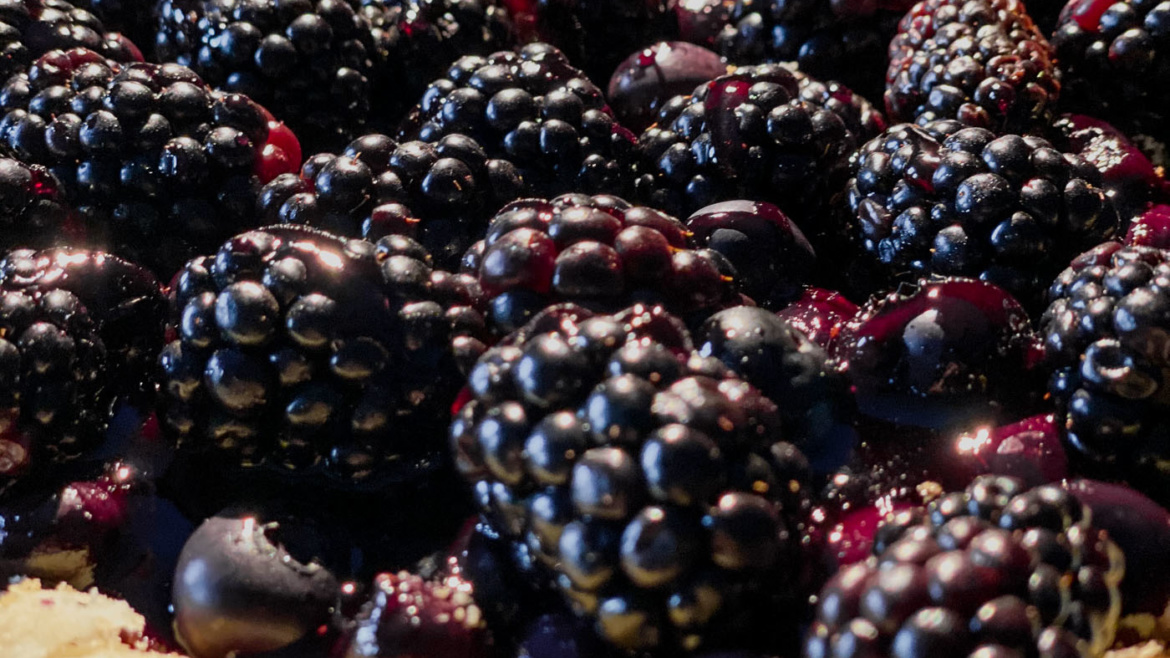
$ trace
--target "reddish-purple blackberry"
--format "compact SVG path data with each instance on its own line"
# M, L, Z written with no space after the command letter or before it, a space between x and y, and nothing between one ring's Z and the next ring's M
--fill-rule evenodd
M675 96L688 94L698 86L728 72L728 66L717 53L694 44L685 42L659 42L630 55L617 68L609 79L607 94L610 105L619 121L632 131L643 131L653 123L662 105Z
M432 270L426 250L408 238L392 235L377 243L349 240L304 227L287 225L255 230L232 238L214 255L192 259L176 278L173 293L177 338L163 349L158 362L162 390L160 419L182 450L206 453L234 467L266 464L279 473L325 473L349 484L381 476L390 462L409 468L419 460L432 459L441 447L425 439L440 429L461 380L451 344L457 336L474 341L484 324L476 309L481 299L474 278Z
M1107 534L1090 525L1090 512L1074 495L1053 484L1027 489L1022 481L1001 475L977 477L963 492L950 493L930 504L925 514L899 516L911 523L887 521L879 530L873 557L843 569L820 591L815 620L805 639L804 658L851 656L936 658L942 656L1099 656L1112 646L1120 613L1119 583L1125 571L1124 556Z
M1007 289L1029 308L1043 307L1043 292L1053 277L1073 256L1113 235L1118 229L1118 217L1103 187L1101 173L1090 163L1076 155L1061 153L1040 137L1012 135L998 136L987 129L967 127L954 120L930 122L922 126L900 123L862 147L853 158L854 177L848 183L852 231L876 266L892 280L934 274L980 278Z
M794 522L807 486L807 464L798 448L787 442L778 406L748 384L729 375L720 363L697 353L683 324L657 307L636 306L606 317L572 305L559 305L539 314L529 325L484 354L469 376L472 399L459 410L449 432L458 470L471 482L487 517L516 544L536 574L549 576L568 602L610 643L628 650L662 649L666 656L703 645L764 643L793 632L777 606L800 598L803 573L798 526Z
M48 167L76 212L90 244L110 249L169 277L185 260L253 223L256 194L262 181L257 174L276 175L281 168L272 166L270 140L288 137L286 130L271 130L268 112L243 95L214 92L191 70L176 64L116 63L86 49L47 52L24 73L11 77L0 92L0 138L19 159Z
M732 64L757 64L765 62L795 62L801 71L821 79L838 81L869 98L879 98L884 91L883 80L887 65L887 46L897 31L899 20L914 2L900 0L875 2L855 0L828 2L821 0L736 0L728 23L719 35L716 49Z
M1154 248L1106 243L1078 257L1054 282L1049 292L1052 302L1041 320L1048 366L1054 371L1049 386L1062 411L1069 445L1085 471L1104 477L1127 480L1165 505L1169 500L1170 483L1165 466L1170 447L1163 379L1169 351L1164 341L1170 328L1169 312L1170 252Z
M26 69L37 58L51 50L81 47L100 52L103 56L120 62L141 61L143 57L136 47L120 34L107 32L101 21L91 13L64 0L8 0L0 6L0 81Z
M921 281L916 287L904 286L884 297L874 297L842 329L832 344L833 353L848 371L860 411L868 417L902 426L914 426L946 431L1028 414L1043 391L1043 378L1036 366L1040 358L1040 345L1023 308L1003 290L988 283L970 279L950 278Z
M522 41L543 41L561 50L574 65L583 70L592 81L607 81L621 61L628 55L656 42L680 38L680 20L675 3L670 0L505 0Z
M1165 124L1170 117L1165 108L1170 104L1170 94L1160 85L1149 82L1170 77L1170 50L1164 46L1165 35L1170 34L1170 3L1098 0L1075 0L1068 4L1052 37L1052 44L1063 75L1063 105L1073 111L1085 112L1106 119L1130 134L1140 134L1164 141L1170 136Z
M65 200L59 184L47 168L39 165L28 165L12 158L0 157L0 231L4 232L0 247L5 249L21 246L49 246L67 241L70 232L76 228L71 221L71 209Z
M18 250L7 253L0 262L0 393L3 421L0 430L0 491L20 478L35 473L37 481L60 481L46 475L46 468L57 462L78 458L101 442L115 402L121 396L140 394L150 378L150 366L162 345L165 304L161 284L145 270L104 253L52 248L44 251Z
M741 68L701 86L691 96L677 96L664 104L658 115L658 122L639 137L634 197L640 202L683 216L720 200L742 199L773 202L795 220L816 247L827 231L820 213L846 180L849 153L885 128L880 114L867 102L836 83L822 83L777 64Z
M615 121L601 91L582 72L570 66L564 55L552 46L540 43L527 45L517 52L498 52L486 57L470 56L459 59L444 76L432 82L399 131L400 141L419 140L434 143L453 132L468 135L480 143L489 157L511 161L533 194L548 197L571 192L594 194L622 191L626 165L634 147L634 136Z
M959 0L922 0L907 13L889 47L890 66L887 72L885 103L891 121L923 123L939 119L957 119L966 124L999 132L1020 133L1048 124L1061 87L1048 42L1032 22L1020 0L981 0L972 3Z
M476 276L488 300L492 327L504 335L519 328L544 307L563 302L573 302L596 311L611 312L637 302L664 304L668 310L690 320L701 321L718 309L741 302L733 266L714 249L692 249L687 228L675 218L646 207L632 206L620 198L607 195L590 196L564 195L551 200L525 199L508 204L492 219L485 238L472 246L464 256L463 271Z
M517 169L507 160L489 159L480 144L461 134L446 135L433 144L417 141L399 144L383 134L368 134L352 142L341 155L321 154L308 159L298 174L285 174L272 180L262 190L257 205L262 223L302 223L342 235L375 241L391 232L416 239L431 253L439 267L455 267L463 253L482 236L489 220L505 203L530 195Z

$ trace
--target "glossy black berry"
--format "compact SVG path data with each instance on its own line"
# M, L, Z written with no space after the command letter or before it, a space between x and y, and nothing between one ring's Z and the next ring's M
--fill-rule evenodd
M0 15L0 51L4 52L0 60L0 80L5 80L12 75L26 70L31 63L43 54L55 49L85 48L99 52L105 57L121 62L142 61L142 54L122 34L109 32L103 21L86 7L86 2L74 4L64 0L20 0L5 4Z
M923 123L940 119L956 119L965 124L1001 132L1024 132L1049 122L1061 88L1050 45L1025 11L1023 4L1015 0L982 0L976 4L944 0L925 0L914 6L902 19L898 33L890 43L885 102L891 121Z
M1043 292L1052 276L1077 253L1117 233L1120 223L1098 169L1081 157L1056 150L1049 142L1036 137L994 133L982 128L966 128L956 121L938 121L919 126L900 123L865 145L853 158L853 177L847 186L853 233L875 265L891 279L934 274L976 277L1005 288L1032 309L1042 304Z
M0 219L3 223L3 247L8 248L20 246L47 246L64 242L73 226L70 206L65 200L59 184L47 168L39 165L28 165L13 158L0 158Z
M1112 645L1121 609L1118 586L1126 570L1122 554L1106 533L1093 527L1079 500L1054 484L1028 490L1020 480L1003 476L980 476L961 492L950 493L931 503L922 522L879 528L888 541L867 560L843 568L823 587L815 619L805 638L804 658L850 655L897 656L1097 655ZM963 541L956 543L956 531L963 527Z
M440 448L424 439L439 426L459 382L452 342L461 337L475 359L481 322L463 322L481 302L473 279L433 270L425 250L407 238L395 236L374 244L295 226L279 226L242 234L225 243L215 255L193 259L178 275L172 292L178 337L166 347L158 359L163 425L182 450L216 455L234 467L266 464L280 473L323 472L350 484L376 477L392 462L409 466Z
M528 566L535 577L548 580L608 644L624 649L675 651L703 646L773 646L771 630L754 625L766 615L779 613L799 585L803 564L797 552L798 525L793 514L804 500L808 469L786 469L799 450L782 439L800 436L797 427L762 393L696 353L684 325L659 307L636 305L611 316L595 315L577 305L552 306L482 357L472 375L472 398L458 412L448 434L458 469L473 486L486 518L531 558Z

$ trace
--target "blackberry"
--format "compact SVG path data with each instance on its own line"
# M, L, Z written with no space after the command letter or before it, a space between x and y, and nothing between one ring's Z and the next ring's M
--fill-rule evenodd
M890 44L885 101L891 121L923 123L939 119L957 119L966 124L1005 133L1021 133L1048 124L1061 87L1050 46L1018 0L980 0L974 3L955 0L922 0L903 17L899 31Z
M534 195L550 197L569 192L608 193L623 189L624 172L633 149L634 136L615 121L602 93L582 72L570 66L563 53L550 45L538 43L525 46L517 52L498 52L486 57L472 56L460 58L443 77L432 82L404 123L397 137L403 141L418 140L433 143L454 132L467 135L480 143L489 157L511 161Z
M1164 125L1169 117L1164 108L1170 103L1170 95L1160 86L1149 82L1170 75L1170 51L1165 44L1166 35L1170 32L1170 4L1103 0L1077 0L1068 4L1052 37L1052 44L1063 75L1063 105L1072 111L1085 112L1109 121L1129 134L1141 134L1164 142L1170 135Z
M796 520L807 484L807 464L798 448L781 440L786 435L777 405L747 383L730 376L721 364L696 353L684 325L658 307L635 306L613 315L595 315L571 304L549 308L512 337L487 351L470 374L471 400L457 412L449 434L458 469L471 484L489 520L516 545L524 566L553 580L556 589L610 643L624 649L659 650L669 656L704 645L768 643L766 635L792 633L779 606L798 599L803 573Z
M1040 345L1023 308L1003 290L988 283L970 279L952 278L920 281L917 286L905 285L883 297L874 297L845 325L832 343L833 353L850 376L859 409L867 417L903 426L947 431L1008 418L1019 418L1032 412L1043 386L1040 370Z
M393 123L377 124L379 116L391 122L405 107L404 100L416 97L428 80L463 53L490 52L507 44L508 29L503 10L488 0L416 0L399 4L356 0L162 0L158 6L158 28L154 51L160 61L174 61L192 68L217 89L245 94L278 111L312 150L336 150L369 128L386 130Z
M121 62L142 61L142 56L136 47L120 34L108 32L102 22L92 13L65 0L7 0L0 8L0 80L6 80L12 75L25 70L37 58L52 50L80 47L100 52L104 56Z
M1119 583L1125 571L1123 555L1106 533L1091 526L1089 510L1072 494L1053 484L1028 489L1021 480L1002 476L980 476L961 492L947 494L930 504L925 515L902 515L910 523L888 522L878 529L873 557L843 569L821 590L815 620L806 637L803 655L807 658L850 655L885 656L1099 656L1112 646L1120 611Z
M1055 279L1050 290L1051 302L1040 323L1048 366L1053 370L1049 390L1059 403L1071 455L1085 473L1131 481L1137 488L1167 505L1170 480L1164 467L1170 447L1163 388L1167 354L1163 339L1170 325L1163 310L1170 302L1165 286L1170 274L1170 252L1154 248L1106 243L1083 254Z
M817 248L829 230L819 215L846 179L849 153L885 128L880 114L867 102L836 83L822 83L780 65L765 65L757 67L744 67L701 86L691 96L676 96L661 107L657 123L639 137L634 186L636 200L683 217L718 200L745 199L773 202L798 224Z
M167 277L189 257L252 224L256 194L262 181L257 174L276 175L287 153L273 143L297 145L283 127L270 129L269 114L245 96L214 92L191 70L176 64L116 63L86 49L47 52L24 73L11 77L0 91L0 141L24 162L46 166L58 180L67 200L73 205L92 245L108 248Z
M417 141L398 143L383 134L368 134L353 141L340 156L323 153L308 159L298 174L284 174L270 181L261 191L257 206L263 222L306 224L345 236L360 237L373 241L391 233L404 234L421 242L441 267L453 267L468 247L482 235L490 217L506 203L530 194L515 167L507 160L489 159L477 141L460 134L445 135L434 144Z
M0 262L0 389L2 412L0 493L24 477L36 484L61 481L48 470L60 462L76 460L100 446L118 399L141 393L150 376L148 367L162 345L165 304L160 283L144 270L107 254L69 249L53 249L44 251L20 250L8 252Z
M60 241L74 228L71 224L71 208L65 200L59 184L47 168L39 165L28 165L16 159L0 157L0 228L3 232L3 249L19 246L47 246Z
M901 17L913 3L905 0L877 3L849 0L845 2L827 2L820 0L736 0L729 20L718 36L716 50L733 64L758 64L764 62L793 62L804 72L819 79L839 81L869 98L879 98L885 89L881 83L887 67L887 47L897 30Z
M109 29L125 35L135 44L140 44L142 48L148 49L154 42L156 18L153 3L144 3L133 0L73 0L73 4L93 14Z
M636 301L665 304L670 311L699 322L720 308L740 302L733 265L713 249L692 249L686 227L676 219L650 208L634 206L614 196L565 195L551 200L525 199L508 204L490 221L485 238L471 247L463 258L463 272L476 276L489 302L491 325L502 334L517 330L541 309L560 302L573 302L601 312L614 312Z
M626 56L659 41L679 39L682 35L677 5L668 0L510 0L508 4L522 40L547 42L562 51L574 65L582 69L592 81L606 81Z
M936 121L921 126L898 124L860 149L852 161L854 176L847 185L853 232L877 267L892 280L933 274L975 277L1005 288L1031 309L1043 305L1043 292L1054 274L1077 253L1113 235L1119 229L1117 216L1104 189L1100 172L1090 163L1077 155L1061 153L1041 138L1008 134L1000 136L986 129L966 127L956 121Z
M632 131L643 131L653 123L663 103L677 95L690 93L695 87L726 73L729 67L719 55L712 51L689 42L659 42L630 55L617 68L609 79L607 90L608 100L618 120Z
M279 476L326 476L344 486L361 484L426 462L440 448L425 439L442 427L445 407L451 403L460 382L451 343L457 335L474 343L483 321L474 307L481 301L474 279L432 270L425 249L408 238L393 235L377 243L345 239L301 226L279 226L251 231L230 239L214 255L195 258L178 274L172 291L177 337L164 348L157 363L161 383L160 418L167 433L189 454L204 454L232 469L264 464Z

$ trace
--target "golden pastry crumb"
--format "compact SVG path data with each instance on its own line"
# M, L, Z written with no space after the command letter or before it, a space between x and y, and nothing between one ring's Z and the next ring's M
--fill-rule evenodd
M1170 650L1160 642L1156 641L1149 641L1144 643L1128 647L1113 650L1106 653L1104 658L1170 658Z
M9 587L0 597L0 645L3 649L3 658L129 658L135 656L169 656L179 658L177 654L164 654L151 651L144 636L145 620L125 602L101 595L95 590L80 592L63 583L54 589L44 589L38 579L27 579Z

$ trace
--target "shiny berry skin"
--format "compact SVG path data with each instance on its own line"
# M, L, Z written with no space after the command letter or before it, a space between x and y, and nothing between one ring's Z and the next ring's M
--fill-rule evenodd
M653 44L631 55L620 63L609 79L607 96L618 120L630 130L643 131L653 123L662 104L677 95L690 93L698 86L727 72L727 66L717 54L692 43L672 41Z
M634 135L619 124L606 104L603 92L579 70L571 66L562 52L544 42L526 45L518 51L497 52L487 56L466 56L453 63L445 75L432 81L402 125L397 138L401 141L419 140L435 144L446 135L460 133L477 140L489 157L509 161L516 169L534 196L554 196L569 192L592 194L612 193L624 187L623 178L634 144Z
M847 173L848 154L885 128L883 118L868 102L836 83L823 83L778 64L741 68L695 89L694 94L674 97L660 107L656 124L640 135L636 163L635 200L683 216L718 201L742 199L772 202L797 223L818 249L820 237L832 233L835 227L820 213Z
M320 539L305 539L320 529L291 520L270 520L258 515L225 512L204 521L186 541L176 567L172 597L177 641L193 656L216 656L273 651L287 646L314 632L329 620L330 609L340 588L337 577L315 553Z
M453 267L466 249L481 236L489 218L506 203L530 194L517 169L507 160L489 159L480 145L465 135L449 134L434 144L417 141L399 143L384 134L368 134L355 139L341 155L319 154L309 158L298 174L285 174L270 181L260 192L256 210L264 222L304 224L349 237L361 237L373 242L391 233L417 239L443 267Z
M260 181L255 172L270 135L267 112L245 96L212 91L193 71L177 64L117 63L89 50L51 51L33 63L27 72L9 78L0 92L0 138L15 155L26 163L44 165L56 177L65 199L73 205L88 244L106 249L152 268L159 276L168 277L188 258L254 223L254 206Z
M549 581L605 642L619 649L676 651L683 647L772 646L774 628L758 626L762 614L781 614L804 579L797 516L805 501L809 466L798 448L777 438L790 435L789 424L776 405L747 383L733 377L720 363L696 353L684 325L658 307L634 306L611 316L595 315L579 307L561 304L538 314L528 325L485 354L470 375L473 398L458 411L448 434L458 470L471 484L484 514L508 541L527 550L529 572Z
M176 62L192 68L212 85L228 92L246 94L273 110L297 132L311 150L337 150L369 128L388 130L430 78L463 54L487 53L510 43L510 31L504 10L491 2L463 3L429 0L392 5L354 0L319 0L295 3L231 0L170 0L159 3L157 33L153 41L158 60Z
M346 647L340 655L344 658L484 658L489 655L489 637L482 613L476 604L474 586L455 574L431 581L407 572L379 574L374 580L371 597L357 617L355 627L342 642Z
M1143 492L1166 504L1166 472L1157 465L1164 461L1167 449L1160 391L1163 385L1165 306L1170 303L1162 285L1170 271L1170 253L1157 248L1106 243L1081 255L1055 280L1050 290L1051 303L1039 324L1043 336L1050 391L1058 404L1072 457L1079 473L1105 479L1124 479Z
M816 344L829 351L846 323L861 309L839 292L812 287L805 289L800 298L777 312L777 316L784 320L807 336Z
M763 62L793 62L804 72L819 79L837 81L872 99L879 99L884 89L882 85L887 64L887 45L897 30L899 19L913 3L905 0L874 2L868 0L814 3L796 3L773 0L738 0L734 5L728 22L719 33L716 44L718 52L734 64L757 64Z
M814 621L806 636L803 655L807 658L835 655L906 656L979 655L998 646L1023 655L1047 655L1054 640L1065 644L1063 650L1097 655L1112 645L1121 609L1118 585L1126 571L1125 560L1106 532L1089 524L1089 513L1079 500L1054 484L1028 489L1019 479L986 475L973 481L964 491L947 494L930 505L921 521L878 529L882 539L868 560L842 568L822 590Z
M14 158L0 158L0 215L3 219L4 247L50 246L62 242L70 237L68 233L72 227L70 206L64 199L58 182L47 168L39 165L28 165Z
M1129 226L1124 239L1126 245L1151 247L1163 249L1170 248L1170 205L1162 204L1154 204L1133 219Z
M956 119L966 124L999 132L1023 132L1048 122L1061 90L1051 48L1018 0L982 0L974 5L952 0L925 0L915 5L901 20L898 33L890 43L885 105L892 122L923 123L939 119Z
M1014 476L1031 486L1063 481L1069 476L1068 460L1062 441L1062 428L1056 421L1054 413L1033 416L1014 423L997 427L977 427L963 432L953 439L949 449L937 457L940 462L938 470L946 472L948 481L952 482L985 474Z
M242 234L225 243L215 255L193 259L176 278L172 291L176 339L165 347L158 360L163 427L183 451L210 454L236 468L266 463L279 473L322 472L350 484L376 477L393 464L409 471L439 447L425 440L455 395L458 367L450 342L459 336L477 342L479 292L472 279L431 269L425 250L407 238L393 235L375 245L296 226L277 226Z
M802 285L812 274L816 257L813 248L798 227L773 204L740 200L719 203L699 209L685 220L695 243L721 253L734 266L740 278L744 293L763 306L774 309L782 307L800 294Z
M1034 405L1042 387L1039 369L1039 342L1023 309L1003 290L984 282L958 278L922 281L915 289L901 290L869 302L845 328L834 345L834 355L842 362L854 386L859 409L864 415L896 424L941 429L965 427L974 422L1007 418Z
M463 257L463 272L476 276L490 303L489 320L501 334L516 330L543 308L561 302L571 302L604 312L616 310L636 301L662 304L681 317L703 319L717 309L740 302L735 270L729 261L713 249L694 248L686 226L673 217L647 207L633 206L618 197L605 195L589 196L577 194L550 199L521 199L502 208L488 226L486 238L472 246Z
M23 0L7 4L0 22L0 49L5 54L0 62L0 80L7 80L10 76L23 71L37 58L53 49L85 48L99 52L105 57L122 62L141 61L141 53L120 34L108 32L106 25L86 7L86 2L76 4L63 0Z
M857 436L851 425L854 409L846 380L822 349L791 325L764 309L740 306L715 313L696 333L700 353L720 360L725 366L773 400L783 404L780 411L789 431L786 440L797 445L809 459L813 472L820 474L831 472L847 460Z
M1166 95L1158 86L1145 83L1150 77L1164 75L1170 65L1161 43L1170 8L1157 3L1099 0L1076 0L1067 4L1052 37L1052 45L1062 69L1065 107L1072 111L1089 113L1112 123L1130 135L1146 135L1163 141L1167 134L1164 126Z
M1029 308L1040 308L1049 279L1076 254L1116 233L1119 221L1098 169L1085 159L1057 151L1050 143L1032 136L998 135L986 129L965 127L954 121L939 121L920 126L899 124L864 146L853 158L853 177L847 186L853 233L877 268L891 279L933 274L979 278L1005 288Z

